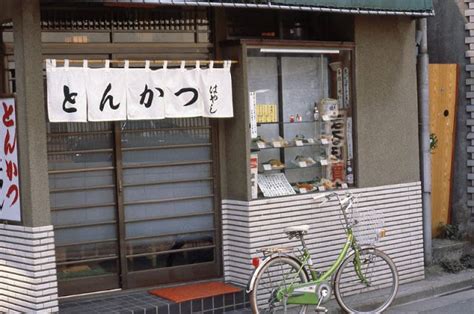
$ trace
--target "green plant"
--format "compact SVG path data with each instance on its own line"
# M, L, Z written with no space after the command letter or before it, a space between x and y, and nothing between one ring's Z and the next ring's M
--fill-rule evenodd
M457 225L440 223L438 227L439 228L441 232L439 238L454 240L461 240L464 238L464 234L459 230L459 226Z
M469 254L465 254L467 255L462 256L460 261L465 268L473 269L474 267L474 256Z
M457 273L465 269L465 266L458 260L452 260L446 259L440 261L440 265L446 272L451 273Z

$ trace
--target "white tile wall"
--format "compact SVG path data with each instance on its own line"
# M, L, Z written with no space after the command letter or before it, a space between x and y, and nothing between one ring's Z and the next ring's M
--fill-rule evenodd
M335 259L339 251L345 242L345 234L341 228L339 208L336 201L327 202L323 207L317 206L311 194L248 201L223 200L222 205L224 272L226 281L245 286L253 270L251 263L251 258L258 255L256 251L264 247L283 246L299 246L299 241L289 240L283 233L284 227L306 224L310 225L310 232L305 238L306 242L310 249L316 266L322 270L327 269ZM424 279L424 273L421 194L421 182L410 183L360 189L351 189L353 193L360 194L359 203L359 208L372 208L383 215L387 236L378 244L379 248L390 255L397 266L402 283Z
M466 97L468 100L466 107L467 114L466 125L468 129L467 137L468 141L467 154L468 158L467 163L468 170L467 181L468 179L467 190L468 200L467 205L471 212L471 220L474 219L474 174L473 176L474 168L474 79L474 57L473 59L474 51L474 0L465 0L464 2L470 7L464 11L466 19L466 33L465 44L469 46L465 55L468 60L465 70L467 73L467 78L465 83L467 86L466 93Z
M58 301L56 269L53 226L46 226L34 228L29 227L0 224L0 312L58 312Z

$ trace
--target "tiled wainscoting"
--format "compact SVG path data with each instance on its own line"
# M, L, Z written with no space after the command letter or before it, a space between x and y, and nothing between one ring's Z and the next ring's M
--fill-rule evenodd
M245 285L252 271L251 258L258 255L257 250L265 247L284 246L299 246L298 240L288 240L283 231L284 227L307 224L311 226L309 233L305 238L317 267L323 270L331 265L345 242L345 235L340 223L341 216L337 201L331 201L318 207L314 198L315 194L304 194L299 195L250 201L223 200L223 238L224 270L225 280L236 284ZM371 208L383 214L386 237L379 242L378 247L390 255L396 264L402 283L424 279L421 182L412 183L357 189L351 189L353 193L360 194L358 206L362 208Z
M0 224L0 312L58 312L58 303L54 240L53 226L35 227L37 228L10 225Z

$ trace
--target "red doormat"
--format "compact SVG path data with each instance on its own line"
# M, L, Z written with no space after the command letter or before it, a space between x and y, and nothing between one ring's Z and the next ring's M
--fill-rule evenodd
M223 283L224 282L207 282L205 283L201 283L179 286L167 288L157 289L149 291L150 294L166 299L170 300L177 303L198 299L224 294L238 292L242 290L235 286Z

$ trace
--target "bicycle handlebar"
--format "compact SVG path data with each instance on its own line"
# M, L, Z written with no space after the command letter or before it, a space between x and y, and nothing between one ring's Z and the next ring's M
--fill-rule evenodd
M355 196L350 192L346 192L344 198L340 198L342 197L336 192L332 192L326 194L314 196L313 199L316 200L322 198L326 198L318 205L322 205L329 201L332 197L336 197L339 203L340 208L343 215L346 226L349 226L349 222L347 216L346 210L350 207L351 203Z
M341 196L336 192L332 192L330 193L314 196L313 199L316 200L322 198L327 198L321 204L321 205L325 203L331 199L334 195L336 197L341 207L342 208L344 204L350 201L354 198L354 195L350 192L346 192L345 194L345 198L341 198Z

